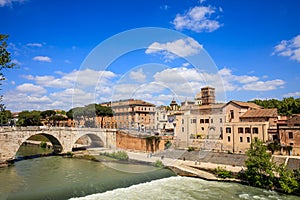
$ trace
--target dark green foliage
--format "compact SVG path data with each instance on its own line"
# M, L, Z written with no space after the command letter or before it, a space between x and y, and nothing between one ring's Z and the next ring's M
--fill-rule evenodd
M255 141L251 143L250 149L247 152L248 159L245 162L247 168L243 177L247 180L249 184L254 186L273 189L276 188L281 190L286 193L292 193L298 190L298 193L300 188L299 183L299 170L293 171L287 169L285 165L276 166L274 162L272 161L271 156L267 151L267 147L260 140L256 139Z
M214 171L217 176L224 179L227 178L233 178L233 174L232 172L227 170L224 168L218 166Z
M8 124L10 119L12 119L12 113L8 110L3 110L1 111L0 112L0 125L7 124Z
M6 41L8 37L8 35L2 34L0 34L0 84L1 86L1 81L5 80L5 77L3 73L2 72L3 69L7 69L12 68L16 65L11 61L11 56L7 49L8 46ZM3 104L0 104L0 111L3 111L5 107L4 106ZM0 97L0 101L1 103L3 97L1 94Z
M275 151L279 151L281 148L281 146L279 142L278 141L274 141L274 142L268 144L267 147L268 150L271 151L271 152L273 155Z
M17 124L19 126L38 126L42 125L41 122L41 120L40 111L35 111L35 110L33 111L23 111L19 113Z
M190 152L195 150L195 148L193 147L188 147L187 151Z
M254 186L261 187L273 188L274 186L274 179L275 165L271 160L271 155L267 152L267 148L263 143L263 142L257 139L251 143L250 148L247 152L248 159L245 162L247 169L245 173L246 178L249 183Z
M47 111L42 111L40 114L43 120L44 119L48 119L52 116L56 114L57 113L53 110L45 110Z
M162 161L160 160L156 160L156 163L155 161L154 166L160 168L164 168L164 165Z
M109 152L100 153L101 156L105 156L119 160L123 160L125 161L129 159L128 154L124 151L116 151L118 152L107 153Z
M262 100L256 100L250 101L265 108L277 108L278 112L279 115L290 116L293 114L299 114L300 112L300 98L296 98L290 97L289 98L285 98L282 100L281 101L276 99Z
M280 165L277 170L279 175L278 182L278 187L282 189L283 191L287 193L291 193L297 190L299 186L298 180L297 182L295 175L293 171L287 169L286 166L282 165Z
M47 143L44 141L43 140L40 144L40 147L45 149L47 147Z
M85 126L88 127L95 127L95 118L96 116L100 117L99 116L103 117L108 116L110 117L113 116L113 112L111 108L111 107L102 106L98 104L90 104L84 107L77 107L69 110L66 114L69 119L74 119L80 121L78 120L84 119L85 121ZM102 117L101 128L103 124L103 119Z

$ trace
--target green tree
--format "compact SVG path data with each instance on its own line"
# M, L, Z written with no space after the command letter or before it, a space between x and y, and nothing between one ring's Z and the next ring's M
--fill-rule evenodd
M285 98L282 100L281 101L276 99L260 100L254 100L250 102L252 102L263 107L264 108L277 108L279 115L283 115L290 116L293 114L299 114L300 112L300 98L294 99L296 98L290 97L289 98Z
M41 120L40 111L35 111L35 110L33 111L23 111L19 113L17 124L19 126L38 126L42 125L41 122Z
M5 77L2 71L5 69L13 68L15 65L11 60L11 56L7 49L8 46L6 41L8 37L8 35L2 34L0 34L0 81L6 80L5 79ZM5 109L4 104L0 104L0 111L3 111ZM0 98L0 102L2 102L3 97L1 94ZM1 86L1 81L0 84Z
M273 188L275 183L275 174L274 176L275 169L275 165L271 160L271 155L267 152L267 148L260 139L255 139L251 144L249 149L246 154L247 154L248 158L245 162L247 169L245 172L245 176L250 185L261 187Z
M279 142L278 141L274 141L274 142L268 144L267 147L268 150L271 151L271 152L273 155L275 151L279 151L281 148L281 146Z
M12 113L8 110L3 110L1 111L0 112L0 125L4 124L8 124L10 119L12 119Z
M295 176L296 172L295 174L293 171L287 169L287 167L283 165L280 165L277 170L279 176L278 181L278 187L280 187L283 191L287 193L291 193L297 190L299 186L299 184Z

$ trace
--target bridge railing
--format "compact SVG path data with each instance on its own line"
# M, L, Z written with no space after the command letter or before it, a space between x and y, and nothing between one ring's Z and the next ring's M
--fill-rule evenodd
M87 131L104 130L110 130L114 131L117 129L105 129L99 128L77 127L57 127L39 126L33 126L21 127L17 127L3 126L1 127L0 128L0 132L5 132L22 131L49 131L60 130L81 131Z

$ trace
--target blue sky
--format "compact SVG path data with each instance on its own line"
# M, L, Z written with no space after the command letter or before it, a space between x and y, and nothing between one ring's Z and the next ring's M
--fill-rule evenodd
M30 110L62 109L67 110L74 106L78 106L94 102L101 102L129 98L139 98L159 105L168 104L174 97L178 102L193 98L203 86L210 85L217 88L217 101L264 99L274 98L279 99L291 96L298 98L300 94L300 38L299 13L300 1L296 0L208 0L204 1L188 0L130 0L126 1L112 0L0 0L1 33L9 34L9 51L18 67L12 70L4 70L7 80L3 83L1 92L4 96L4 102L7 108L13 111Z

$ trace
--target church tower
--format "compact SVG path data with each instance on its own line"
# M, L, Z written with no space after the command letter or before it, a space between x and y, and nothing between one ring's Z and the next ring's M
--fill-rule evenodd
M215 88L214 88L207 86L208 87L201 88L201 101L202 105L206 105L215 104Z

